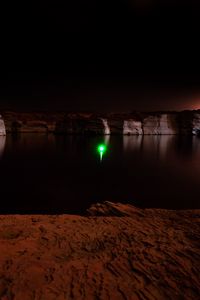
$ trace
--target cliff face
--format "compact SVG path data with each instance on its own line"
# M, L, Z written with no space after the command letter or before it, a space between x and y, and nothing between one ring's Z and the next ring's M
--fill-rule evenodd
M134 135L139 135L143 134L143 125L141 121L137 121L133 119L127 119L129 120L124 120L123 129L123 134L125 135L129 134Z
M148 299L153 300L186 299L197 300L200 296L200 257L199 253L200 217L200 210L186 211L172 211L156 209L140 209L129 205L107 202L94 205L88 210L88 216L64 215L10 215L0 216L1 225L0 230L0 299L25 299L58 300L70 299L91 300L97 299L102 300L114 299L119 300L135 300Z
M164 134L162 135L169 134L177 134L179 133L177 121L176 123L176 114L160 114L158 115L151 115L144 118L143 123L143 133L148 135L149 134Z
M7 134L6 133L4 121L2 118L1 114L0 117L0 136Z
M3 117L5 122L6 130L9 134L9 132L15 133L24 132L41 132L45 133L50 132L55 132L56 126L56 124L64 120L64 113L50 113L52 114L46 113L26 113L22 112L22 113L8 111L3 113Z
M191 132L195 135L200 135L200 113L194 113L193 117L193 121L192 125L193 131Z
M98 118L96 118L92 115L66 115L60 122L56 122L55 133L74 134L105 134L105 126L102 119Z
M195 111L190 111L162 113L163 112L142 113L120 114L114 114L100 115L89 113L43 113L27 113L5 112L3 115L5 122L7 132L41 132L46 133L51 132L59 134L108 134L141 135L158 135L189 134L200 135L200 110Z

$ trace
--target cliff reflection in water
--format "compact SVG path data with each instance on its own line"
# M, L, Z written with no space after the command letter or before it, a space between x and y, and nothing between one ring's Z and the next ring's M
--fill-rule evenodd
M186 155L196 155L200 157L200 138L193 136L188 136L166 135L160 135L138 136L129 136L125 135L127 136L123 136L123 148L125 153L131 153L138 152L142 155L147 156L151 156L152 158L163 159L167 158L170 154L181 156L185 154Z
M5 149L6 137L7 136L0 136L0 158L1 158L3 154Z
M32 213L83 213L91 204L102 201L127 202L140 207L183 208L200 208L200 202L198 197L200 182L200 138L168 135L164 136L97 136L93 137L46 134L22 134L17 136L7 135L5 144L5 137L0 137L0 153L1 157L0 164L1 197L5 200L1 208L1 212ZM104 143L108 146L101 164L99 162L99 155L96 148L99 143Z

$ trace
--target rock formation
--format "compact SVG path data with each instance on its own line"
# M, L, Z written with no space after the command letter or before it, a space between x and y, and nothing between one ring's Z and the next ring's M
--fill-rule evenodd
M104 134L106 135L110 135L111 133L110 128L108 124L108 120L106 119L102 119L103 124L104 128Z
M178 129L178 125L176 125L176 115L174 114L159 114L157 115L151 115L144 118L143 123L143 133L147 135L151 135L153 134L158 135L163 134L163 135L167 134L171 135L172 134L177 134L179 133Z
M1 114L0 116L0 136L5 135L6 135L6 131L4 121L2 118Z
M57 122L56 123L55 133L74 134L109 134L108 131L106 120L103 120L92 115L82 115L76 114L74 115L66 115L61 121Z
M193 118L193 122L192 126L193 130L192 133L195 135L200 135L200 113L194 113Z
M44 133L51 132L55 132L57 122L63 121L64 115L66 114L62 113L42 113L38 112L38 113L12 112L8 111L3 113L3 117L5 122L6 129L8 133L34 132L39 132Z
M17 133L24 132L39 132L48 133L50 132L58 134L103 134L108 135L113 134L136 135L173 135L175 134L200 135L200 110L195 111L169 112L157 112L141 113L137 112L128 114L123 113L113 114L104 114L104 115L89 113L26 113L4 112L3 116L5 123L7 132Z
M143 133L142 123L141 121L137 121L132 119L127 119L129 120L124 120L123 130L123 134L126 135L142 135Z
M185 299L196 300L200 298L200 258L199 249L200 227L200 210L174 211L155 209L141 209L125 204L106 202L94 205L88 210L88 216L64 215L8 215L0 216L0 299L8 299L19 300L23 299L60 300L65 299L106 300L110 299L123 300L135 300L150 299L154 300Z
M194 133L193 132L193 126L194 112L190 111L184 111L177 114L177 123L179 127L179 133L182 134L186 135Z

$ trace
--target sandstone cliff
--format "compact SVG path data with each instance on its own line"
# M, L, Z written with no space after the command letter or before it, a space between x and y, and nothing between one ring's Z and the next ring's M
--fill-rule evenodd
M108 134L141 135L156 135L189 134L200 135L200 110L194 111L172 112L157 112L141 113L137 112L128 114L108 114L78 113L27 113L5 112L3 114L7 132L17 133L22 132L40 132L47 133L52 132L58 134Z
M75 299L96 300L143 300L147 299L158 300L200 299L200 256L199 251L200 229L200 210L180 211L173 211L157 209L140 209L129 205L106 202L102 204L93 205L89 210L87 216L65 215L14 215L0 216L0 299L20 300L24 299L29 300L33 299L50 300Z
M0 116L0 136L5 135L6 135L6 133L4 121L2 118L1 114Z

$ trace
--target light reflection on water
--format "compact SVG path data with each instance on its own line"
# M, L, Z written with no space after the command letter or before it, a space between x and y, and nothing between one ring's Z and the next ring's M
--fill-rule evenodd
M132 153L137 152L143 153L147 155L157 156L158 159L165 159L167 155L177 155L177 156L187 153L193 155L191 156L198 155L200 159L200 138L193 136L187 136L165 135L151 135L147 136L123 136L123 148L125 153L132 152Z
M110 139L110 135L105 135L104 138L104 142L107 146L109 143Z
M53 213L60 212L81 213L93 203L106 200L120 202L128 202L143 207L184 208L200 208L199 188L200 184L200 138L195 137L167 136L102 136L94 137L72 136L58 136L42 134L23 134L18 136L7 135L7 139L0 137L0 168L1 196L4 201L1 206L1 212L16 213L26 212ZM108 147L101 163L99 163L99 155L96 150L99 143L105 143Z
M0 160L4 152L6 140L6 137L4 136L0 136Z
M174 136L168 135L162 136L125 136L123 137L123 141L124 151L127 152L132 152L136 151L141 153L150 155L155 156L159 159L165 159L167 153L173 142L175 138Z

